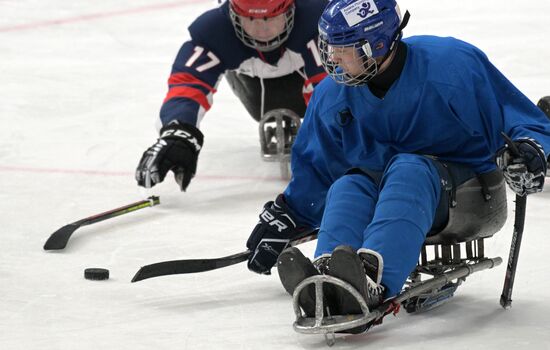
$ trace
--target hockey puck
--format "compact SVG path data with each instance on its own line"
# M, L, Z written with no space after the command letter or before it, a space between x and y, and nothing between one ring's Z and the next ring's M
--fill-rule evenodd
M102 268L86 268L84 272L84 277L89 280L107 280L109 277L109 270Z

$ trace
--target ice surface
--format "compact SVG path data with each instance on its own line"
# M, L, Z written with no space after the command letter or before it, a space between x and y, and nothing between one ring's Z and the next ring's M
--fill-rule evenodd
M293 315L291 303L275 276L255 276L242 264L206 273L153 279L131 284L130 279L140 266L162 260L224 256L242 251L261 206L286 187L278 178L278 165L260 160L257 127L223 81L201 126L206 136L197 176L186 193L179 193L172 178L148 193L137 188L132 174L141 154L156 138L155 124L173 58L187 35L187 24L215 2L154 0L122 1L0 0L0 349L324 349L324 337L298 334L292 330ZM451 302L431 312L413 316L402 313L365 335L339 337L335 349L550 349L549 239L546 232L550 226L550 193L529 197L526 227L516 281L513 308L504 312L499 304L505 265L470 277ZM490 0L474 1L400 1L413 14L405 35L422 34L450 35L469 41L483 49L497 66L534 102L550 92L549 1L539 0L516 2ZM44 252L41 247L50 234L67 223L147 197L151 193L161 196L161 205L77 230L63 252ZM513 224L512 220L486 247L487 255L507 258ZM98 282L83 279L85 267L105 267L111 270L111 280ZM304 251L311 255L315 243L305 244Z

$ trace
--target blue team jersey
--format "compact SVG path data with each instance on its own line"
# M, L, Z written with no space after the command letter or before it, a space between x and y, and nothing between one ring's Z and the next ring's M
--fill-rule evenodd
M294 26L288 38L280 47L269 53L261 53L243 44L236 35L229 16L229 1L224 2L220 7L207 11L196 19L189 27L191 39L183 44L176 57L168 83L169 89L161 109L160 116L163 125L175 120L199 127L200 122L205 112L211 108L213 95L224 73L229 70L250 76L265 79L281 77L298 71L304 78L304 97L307 103L315 85L325 76L317 49L318 29L317 31L318 20L326 4L326 0L296 0L295 7Z
M301 223L313 227L319 227L325 203L325 196L331 184L351 168L364 168L381 173L392 157L400 152L434 156L442 160L467 164L477 173L485 173L497 168L494 159L495 153L504 143L501 132L505 132L513 138L530 137L541 143L547 156L550 151L550 123L544 114L491 64L485 54L471 45L453 38L442 38L431 36L417 36L402 40L407 46L407 57L401 74L381 100L372 94L367 86L352 87L338 84L329 78L324 79L315 89L292 151L292 179L285 191L287 202Z

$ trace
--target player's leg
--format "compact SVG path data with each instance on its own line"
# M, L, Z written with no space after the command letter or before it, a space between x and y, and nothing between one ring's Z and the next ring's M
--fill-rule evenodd
M376 179L359 169L357 169L343 176L332 184L327 194L325 208L319 231L315 257L332 253L337 246L344 245L350 246L357 250L362 246L363 240L363 232L372 220L376 203L378 199L378 187Z
M345 175L334 183L328 192L325 210L318 237L317 250L315 254L316 258L313 263L302 255L297 248L291 248L284 251L280 256L278 262L278 270L281 281L286 290L291 294L299 283L308 277L322 273L330 273L330 265L330 254L338 246L345 244L353 244L357 250L362 244L362 233L372 217L377 194L377 186L374 180L358 169L352 173ZM300 296L300 305L309 317L314 314L315 298L314 286L308 286ZM324 291L325 300L324 305L332 315L342 313L331 285L324 284Z
M399 293L406 279L417 263L420 251L426 236L433 224L441 193L441 183L438 171L432 160L426 157L410 154L399 154L392 159L385 170L380 187L379 196L372 221L363 233L362 242L362 247L378 253L383 257L383 273L381 281L386 288L386 297L391 297Z
M449 208L456 200L456 190L459 185L476 176L470 168L456 164L443 163L424 156L409 154L399 154L392 159L385 170L380 186L379 196L372 221L364 232L362 247L379 253L383 258L383 267L382 283L386 288L386 297L391 297L399 293L406 279L416 266L421 248L429 232L436 232L446 226L449 215Z
M378 268L382 268L377 261L373 261L370 257L378 258L374 255L360 255L356 253L363 243L363 232L372 220L378 196L378 186L379 174L364 171L357 169L337 180L332 186L327 195L326 205L319 233L317 247L315 255L328 257L328 268L326 273L347 282L361 294L369 307L378 305L381 301L383 291L379 288L379 280L372 276L378 274ZM326 287L332 312L339 315L361 314L362 310L357 300L346 290L338 286L330 285L331 289ZM365 325L344 331L346 333L360 333L366 331L370 325ZM371 262L368 270L366 262Z

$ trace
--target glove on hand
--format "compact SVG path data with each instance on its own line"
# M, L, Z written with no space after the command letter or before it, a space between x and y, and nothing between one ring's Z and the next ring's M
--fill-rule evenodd
M523 138L512 142L517 147L517 153L507 144L498 151L496 157L497 164L502 171L505 179L510 188L517 194L521 196L542 191L543 186L547 169L547 163L544 152L541 145L535 140L530 138Z
M282 194L277 197L275 202L270 201L265 204L262 212L259 216L260 220L254 229L249 238L246 245L253 253L248 261L248 269L257 273L269 275L271 269L276 262L279 255L289 244L291 238L295 237L305 229L296 227L295 220L288 214L289 210Z
M172 122L161 129L159 138L156 143L145 151L137 167L135 177L139 186L150 188L163 181L168 171L171 170L174 172L176 181L182 191L185 191L191 180L195 176L198 156L203 144L203 135L200 130L189 124L180 124L177 122Z

